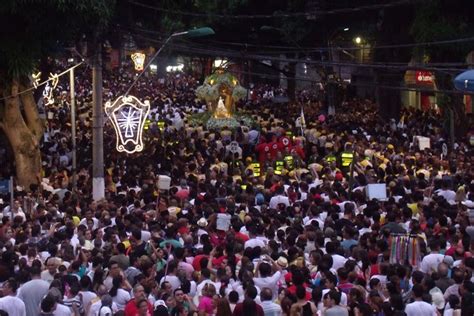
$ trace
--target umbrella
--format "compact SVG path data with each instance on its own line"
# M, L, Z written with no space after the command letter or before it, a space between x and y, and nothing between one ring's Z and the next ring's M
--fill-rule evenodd
M474 92L474 70L468 70L458 75L454 80L454 85L456 89L463 91L470 92Z

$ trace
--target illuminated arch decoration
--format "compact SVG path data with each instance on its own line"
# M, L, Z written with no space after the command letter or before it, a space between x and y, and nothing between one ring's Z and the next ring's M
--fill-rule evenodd
M116 101L112 103L109 100L105 105L105 112L113 125L116 133L116 149L120 152L125 152L129 154L142 151L144 148L142 136L143 129L150 110L150 104L148 100L143 103L134 96L120 96Z
M140 52L136 52L131 55L131 58L134 63L134 67L136 71L143 71L145 62L146 55L145 54Z

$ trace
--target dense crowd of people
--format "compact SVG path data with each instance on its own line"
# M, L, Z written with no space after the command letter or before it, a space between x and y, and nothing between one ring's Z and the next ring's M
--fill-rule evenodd
M272 104L271 96L283 94L283 89L255 88L252 101L238 106L239 111L252 118L255 124L237 129L210 130L190 124L190 115L206 111L206 105L195 98L198 80L182 73L173 73L161 79L151 76L140 81L131 94L150 101L152 109L144 132L145 150L129 156L115 151L115 136L110 125L106 123L104 139L106 197L99 201L92 201L92 129L90 69L76 75L76 97L78 105L77 138L78 171L77 188L72 189L71 150L68 85L61 82L55 93L56 102L46 107L47 128L42 146L43 177L41 185L16 189L13 206L6 195L1 201L0 254L0 281L2 285L0 315L141 315L224 315L417 316L470 316L474 314L474 184L473 145L464 137L448 147L439 113L404 109L399 121L382 119L375 104L368 100L348 100L336 108L336 114L327 116L323 110L323 103L306 91L293 104ZM133 73L122 70L104 73L104 101L113 100L126 90L134 79ZM1 151L1 160L7 161L7 151ZM238 150L231 149L230 142L239 143Z

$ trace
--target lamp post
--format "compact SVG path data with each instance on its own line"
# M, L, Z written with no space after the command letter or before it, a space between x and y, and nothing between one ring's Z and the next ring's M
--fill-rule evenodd
M131 90L135 85L141 77L150 66L155 59L160 53L169 41L173 38L180 36L186 36L192 38L201 37L215 34L214 30L209 27L202 27L186 31L173 33L168 37L159 49L150 59L143 69L143 71L138 75L134 81L126 91L124 96L128 96Z
M104 169L103 146L103 116L104 110L102 104L102 78L100 44L96 53L93 68L93 154L93 199L96 201L104 198L105 194ZM172 38L180 36L195 37L200 37L215 34L215 33L210 27L202 27L182 32L177 32L170 35L156 53L152 57L145 66L140 74L136 78L121 98L125 98L150 66L154 60Z
M335 100L337 91L336 90L336 84L334 81L334 67L332 64L334 61L333 46L335 35L341 31L345 32L349 31L349 27L338 27L328 36L327 40L329 63L330 63L328 67L322 67L325 69L326 75L327 98L328 104L327 108L328 114L334 115L336 110ZM339 64L338 69L338 77L341 81L341 67Z
M77 183L77 176L76 145L76 123L75 110L76 112L75 105L75 93L74 70L74 66L70 71L70 96L71 102L70 100L71 122L71 127L72 149L72 184L73 192L75 192Z

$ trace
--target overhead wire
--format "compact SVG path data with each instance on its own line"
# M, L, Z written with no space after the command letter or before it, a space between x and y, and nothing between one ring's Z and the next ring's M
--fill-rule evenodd
M231 57L239 59L249 59L262 61L263 60L286 62L305 63L309 65L332 66L381 69L402 70L422 70L429 71L452 72L461 72L467 70L464 68L448 68L432 67L424 65L392 65L384 63L376 64L372 63L368 64L364 63L353 63L330 61L320 61L295 58L279 57L264 55L260 55L224 50L215 47L207 48L185 45L181 45L177 43L169 43L168 46L177 48L177 49L187 53L189 52L211 56L227 57ZM152 42L156 42L161 43L161 41L153 39L140 35L137 36Z
M438 93L461 94L472 94L461 91L453 90L431 89L396 86L390 86L377 84L351 83L352 86L370 87L395 90L408 91L416 91L432 93ZM364 65L373 68L385 68L403 70L433 70L445 72L450 69L443 68L427 67L421 68L418 66L393 66L393 67L381 65ZM223 56L221 52L211 49L208 50L196 48L192 48L188 46L184 46L174 43L170 43L169 46L179 47L183 49L183 51L218 56ZM253 56L246 54L234 54L235 57L242 59L255 59L256 57L260 60L265 59L270 60L273 58L262 58L262 56ZM286 79L291 79L316 83L321 83L321 81L309 78L290 76L291 77L285 76ZM263 77L271 77L281 79L281 77L276 75L253 72L249 72L252 74ZM338 65L342 66L347 65L355 65L353 64L336 63L332 62L327 63L323 62L322 65ZM245 74L250 74L246 71L240 71L232 70L235 72L239 72ZM451 71L463 71L466 69L451 69ZM287 61L291 61L295 59L282 59L278 58L280 60ZM308 61L302 60L296 60L294 61L308 63ZM357 66L363 65L364 64L354 64ZM153 38L148 40L153 41ZM322 64L316 61L314 62Z
M250 15L234 14L201 13L170 9L146 4L133 0L129 0L128 3L148 9L172 14L196 17L207 17L227 19L263 19L280 18L303 17L313 18L319 16L365 11L368 10L374 10L388 8L413 3L421 0L403 0L391 2L390 3L366 5L352 8L345 8L329 10L322 10L299 12L292 12L288 13L276 12L272 14L254 14Z
M16 94L0 98L0 101L2 101L19 96L30 91L36 90L39 87L51 81L55 80L55 78L51 78L39 83L35 86L29 88L16 93ZM73 69L74 69L85 63L85 61L82 61L70 67L59 74L55 76L55 77L59 78Z
M474 92L467 92L455 90L432 89L424 88L413 87L393 86L382 85L375 83L347 83L346 85L365 87L369 87L385 89L392 90L411 91L415 91L431 93L461 94L464 95L468 94L472 95ZM310 82L319 84L323 82L314 79L296 76L289 76L281 77L277 75L255 72L241 71L232 69L228 72L236 73L240 73L246 75L248 74L258 76L264 78L284 79L285 80L291 79L292 80ZM341 85L345 85L342 82Z
M210 43L220 44L233 46L250 47L273 48L289 49L293 49L300 52L310 51L315 52L321 51L338 50L345 50L349 51L354 50L360 50L364 48L360 47L343 47L339 46L335 47L324 46L320 47L307 47L302 46L298 47L294 46L266 45L248 43L236 42L232 42L209 40ZM464 37L466 38L461 38L445 40L431 41L412 43L407 43L387 45L372 46L366 49L374 50L379 49L407 48L414 47L426 46L441 45L456 44L463 43L474 42L474 37ZM153 34L162 34L156 31L139 28L133 28L134 32L135 31Z

